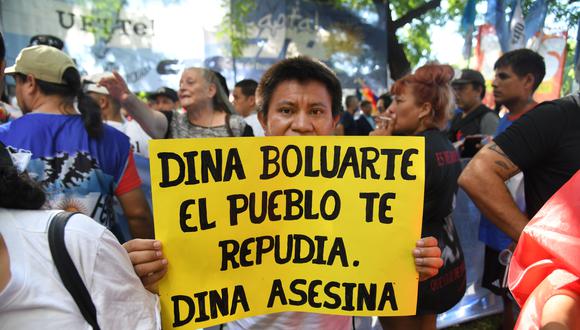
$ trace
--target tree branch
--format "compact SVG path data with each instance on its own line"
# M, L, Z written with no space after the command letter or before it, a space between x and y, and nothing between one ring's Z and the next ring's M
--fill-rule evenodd
M410 23L413 19L421 17L423 15L427 12L440 6L441 0L432 0L416 8L408 11L405 15L393 22L393 27L395 30L405 25L405 24Z

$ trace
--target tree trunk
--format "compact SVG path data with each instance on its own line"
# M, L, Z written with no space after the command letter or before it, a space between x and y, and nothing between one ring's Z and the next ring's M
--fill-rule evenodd
M427 2L419 7L411 10L394 22L392 18L390 6L388 6L388 0L372 0L379 15L379 21L385 24L388 38L387 51L388 52L387 56L390 73L393 80L396 80L411 72L411 65L407 58L403 47L399 42L396 33L397 30L414 19L420 17L432 9L437 8L440 4L441 0L434 0ZM386 12L384 16L380 13ZM386 6L386 10L382 9Z

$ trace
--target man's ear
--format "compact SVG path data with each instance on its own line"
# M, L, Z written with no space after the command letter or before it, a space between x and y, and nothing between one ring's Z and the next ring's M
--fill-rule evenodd
M524 83L525 88L530 90L532 92L534 91L535 79L533 75L534 74L528 73L523 77Z
M26 77L23 82L23 84L26 88L27 91L31 92L35 92L38 90L38 86L37 81L35 77L29 74L30 75L26 75Z
M97 102L101 110L107 108L109 105L110 101L108 97L104 95L98 95Z
M256 100L255 95L252 95L248 96L248 99L252 107L255 107L256 105Z
M336 127L340 120L341 116L340 114L337 114L333 116L333 127Z

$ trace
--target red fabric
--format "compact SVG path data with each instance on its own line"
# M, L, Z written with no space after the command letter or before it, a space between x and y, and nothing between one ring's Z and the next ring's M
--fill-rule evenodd
M536 107L538 103L534 101L532 101L520 114L516 115L512 115L508 113L508 116L509 120L513 122L514 121L518 119L526 113Z
M120 196L135 189L140 188L142 182L141 181L137 171L133 155L133 151L131 150L128 158L127 165L123 174L116 188L114 193L116 196Z
M543 307L546 301L563 289L580 294L580 229L580 170L559 190L555 193L528 224L520 237L517 247L511 260L508 276L509 287L518 304L523 306L515 329L539 329Z

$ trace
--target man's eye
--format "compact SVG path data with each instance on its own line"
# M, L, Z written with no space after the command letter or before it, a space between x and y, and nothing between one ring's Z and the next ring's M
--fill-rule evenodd
M291 113L291 109L289 108L280 108L279 107L278 112L285 114L289 114Z
M311 110L311 113L315 115L319 115L323 113L324 111L324 110L319 108L315 108Z

